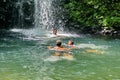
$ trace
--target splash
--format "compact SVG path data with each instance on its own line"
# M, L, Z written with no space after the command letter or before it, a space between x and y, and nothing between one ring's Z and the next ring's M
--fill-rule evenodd
M43 60L45 61L49 61L54 62L62 60L65 60L72 61L76 59L72 56L50 56L47 58Z
M98 45L98 46L94 44L80 44L76 46L79 48L85 48L98 49L108 49L109 47L110 46L102 45Z
M73 33L62 31L58 31L57 35L55 35L50 32L47 34L45 35L48 36L50 38L57 37L64 38L68 37L72 37L76 38L79 37L83 37L75 33Z
M19 29L13 28L15 29L11 29L10 31L20 33L25 36L19 37L26 40L40 40L45 41L47 39L45 38L49 38L45 35L49 32L48 31L41 29L36 28L32 29Z

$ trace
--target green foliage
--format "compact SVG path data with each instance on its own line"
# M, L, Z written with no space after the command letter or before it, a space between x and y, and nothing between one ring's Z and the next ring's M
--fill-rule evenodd
M86 27L90 26L92 28L98 27L99 26L100 28L104 27L108 27L112 28L116 27L120 27L119 24L120 26L120 4L119 0L69 0L69 2L68 3L64 3L64 7L66 10L66 11L68 14L69 21L80 23L78 24L83 26L81 27Z

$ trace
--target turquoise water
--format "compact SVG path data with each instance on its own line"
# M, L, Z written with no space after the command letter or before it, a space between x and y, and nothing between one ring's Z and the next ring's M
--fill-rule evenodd
M104 37L104 38L88 36L72 37L59 38L64 42L62 43L67 43L68 40L71 39L75 42L75 44L78 48L74 50L71 51L73 55L74 59L72 60L66 59L68 58L54 57L52 56L52 52L47 49L47 46L51 45L53 46L55 42L58 38L47 37L43 35L39 37L35 36L32 38L29 37L27 38L17 33L11 33L11 31L7 37L8 33L3 35L0 39L0 80L120 80L120 63L119 65L120 59L120 48L119 50L120 44L120 40L118 39L111 39Z

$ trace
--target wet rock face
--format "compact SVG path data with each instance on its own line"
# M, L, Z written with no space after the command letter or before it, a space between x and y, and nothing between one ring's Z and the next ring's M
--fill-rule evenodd
M0 29L8 29L13 27L17 27L28 28L31 26L33 26L34 20L34 16L33 18L34 12L34 0L0 0Z
M3 28L8 25L9 23L10 25L10 20L8 19L12 17L8 16L9 15L11 15L11 11L8 12L8 10L10 7L6 1L4 0L0 0L0 28ZM7 28L8 27L6 27L6 28Z

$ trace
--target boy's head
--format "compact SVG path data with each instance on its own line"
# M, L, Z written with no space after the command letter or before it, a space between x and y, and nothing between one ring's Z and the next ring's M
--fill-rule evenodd
M53 34L56 35L57 35L57 29L53 29Z
M62 43L60 42L62 41L58 40L56 42L56 46L60 47Z
M69 40L68 43L68 45L73 45L75 43L71 40Z

